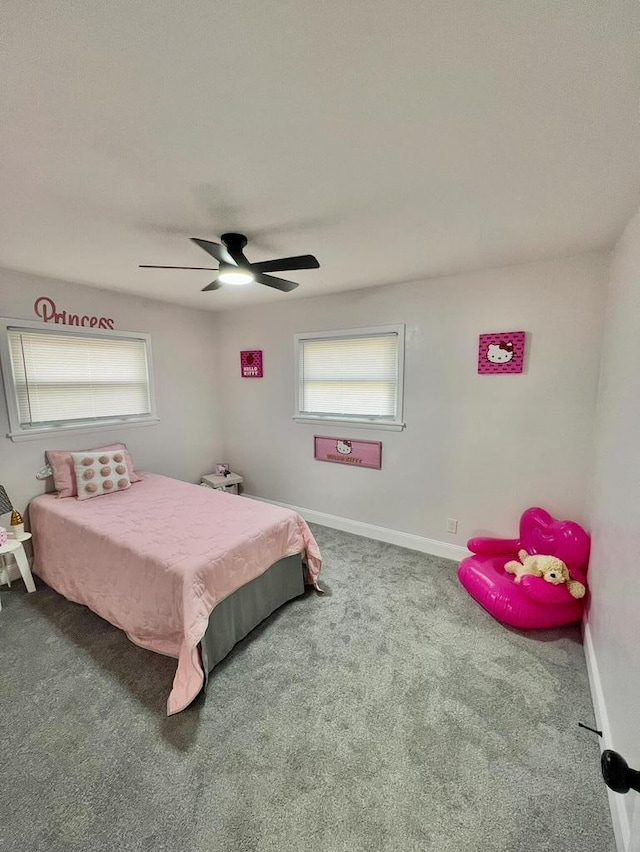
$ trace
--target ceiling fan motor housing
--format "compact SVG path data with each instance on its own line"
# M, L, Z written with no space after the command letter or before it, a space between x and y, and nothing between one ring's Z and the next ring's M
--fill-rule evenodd
M232 252L237 250L241 251L246 246L248 241L246 235L235 233L226 233L221 235L221 239L227 248Z

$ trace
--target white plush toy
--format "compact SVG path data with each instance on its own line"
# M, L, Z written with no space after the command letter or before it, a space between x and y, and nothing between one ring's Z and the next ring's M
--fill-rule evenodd
M519 583L523 575L530 575L542 577L545 581L556 585L566 582L569 593L575 598L583 598L586 592L585 586L581 583L571 579L566 564L557 557L545 555L530 555L523 549L518 552L520 562L514 561L507 562L504 567L507 572L515 575L515 582Z

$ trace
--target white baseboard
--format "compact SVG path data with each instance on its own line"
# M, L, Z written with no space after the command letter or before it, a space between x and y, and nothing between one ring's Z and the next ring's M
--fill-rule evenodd
M600 739L601 751L613 747L611 743L611 731L606 704L589 624L585 623L583 627L583 644L597 727L602 731L603 735ZM616 843L618 852L631 852L631 835L629 821L622 794L616 794L606 787L608 795Z
M288 504L244 493L243 497L253 499L287 508L297 512L308 522L355 534L360 536L377 540L458 562L470 554L468 548L417 535L395 530L318 511Z

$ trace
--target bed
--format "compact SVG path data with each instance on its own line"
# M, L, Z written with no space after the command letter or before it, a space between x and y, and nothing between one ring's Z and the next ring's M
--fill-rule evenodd
M141 480L126 490L88 500L60 499L54 494L44 494L30 502L29 513L34 545L34 572L67 599L84 605L126 633L130 640L142 647L177 658L178 664L166 708L169 715L182 711L200 693L207 674L241 638L286 601L303 593L305 583L316 587L321 564L319 548L305 521L291 510L149 473L141 473Z

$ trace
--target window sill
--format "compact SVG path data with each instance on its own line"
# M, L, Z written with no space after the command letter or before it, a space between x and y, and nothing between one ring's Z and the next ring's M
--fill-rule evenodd
M6 435L14 442L19 442L45 439L53 435L59 436L64 434L83 435L98 432L110 431L133 428L158 425L159 421L158 417L141 420L133 420L115 421L107 424L93 425L84 424L80 426L74 426L56 427L38 430L19 432L11 432Z
M354 420L346 418L324 417L294 416L293 420L298 423L311 425L326 424L345 426L351 429L363 429L393 431L401 431L405 429L406 424L402 422L386 423L364 420Z

